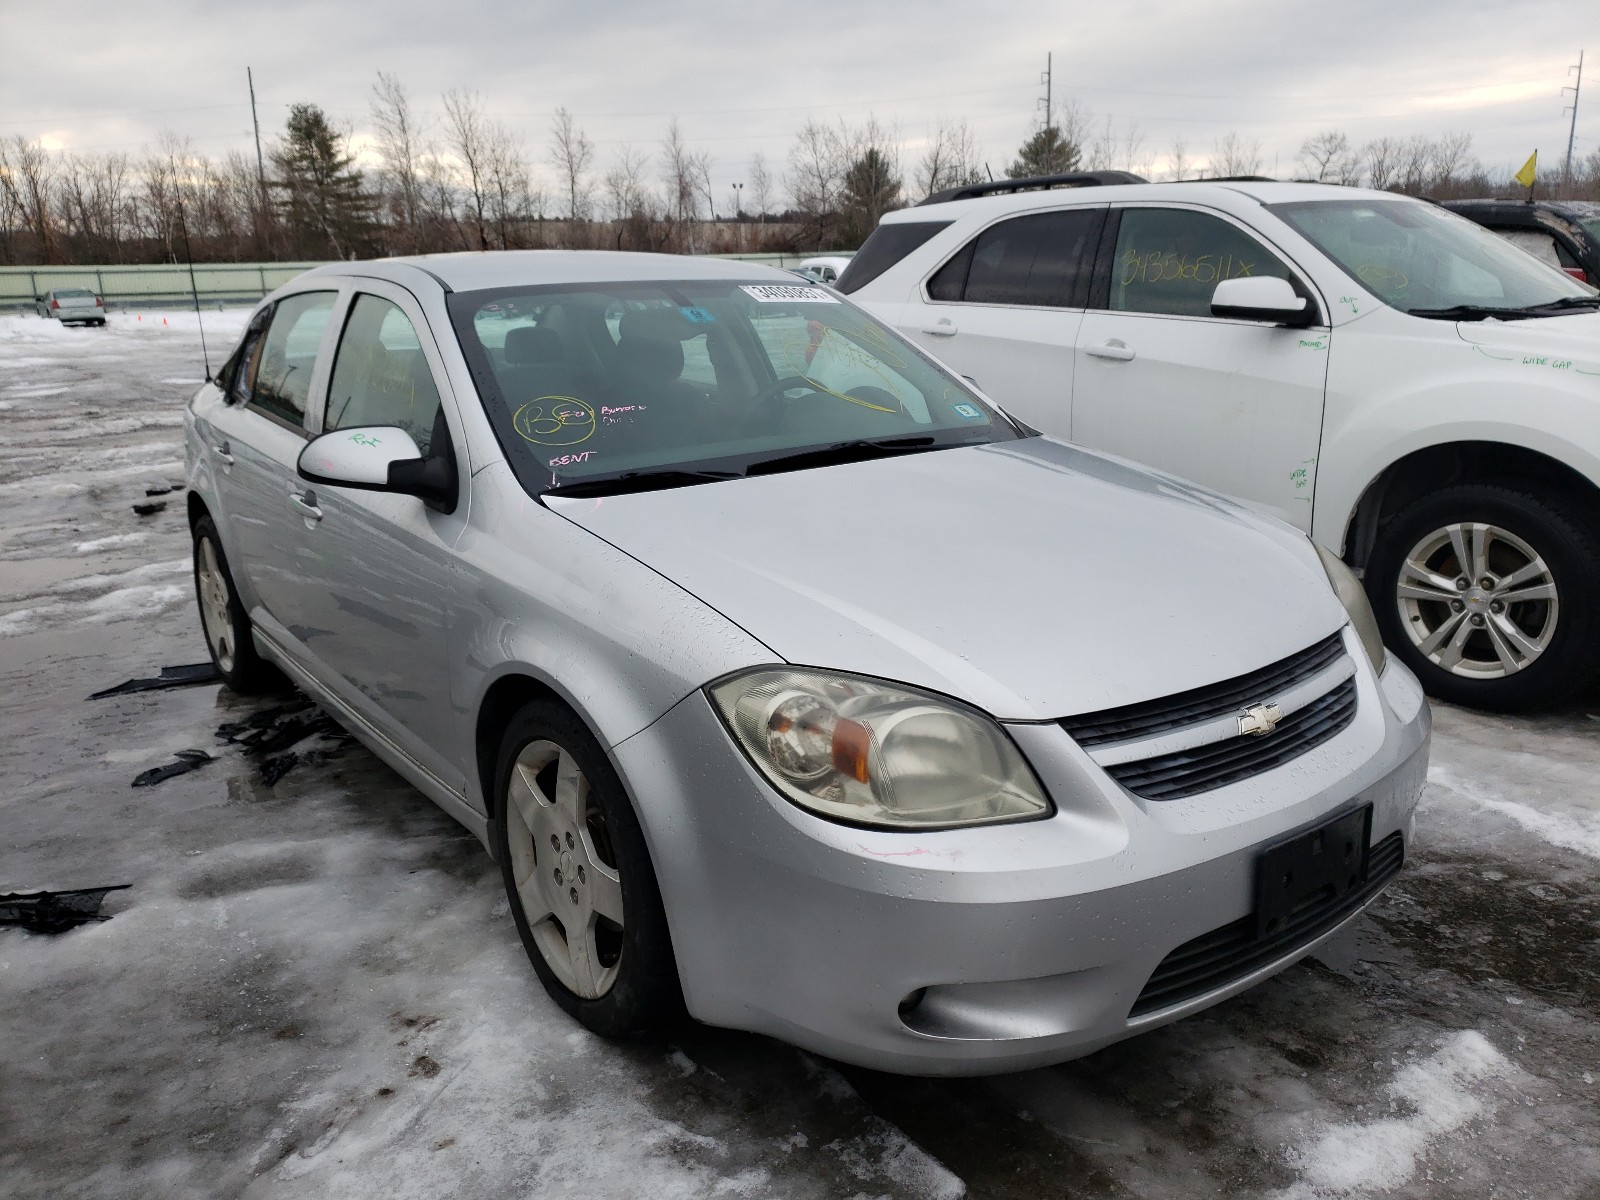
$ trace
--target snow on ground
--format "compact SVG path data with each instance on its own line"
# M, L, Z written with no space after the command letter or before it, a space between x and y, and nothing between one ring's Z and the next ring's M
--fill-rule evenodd
M214 728L262 706L211 686L85 702L88 693L164 665L205 659L190 583L183 493L149 518L132 513L147 491L182 482L181 406L202 373L194 313L113 314L107 329L66 329L33 317L0 317L0 761L0 892L132 883L107 902L114 919L55 939L0 929L0 1196L146 1197L815 1197L1236 1197L1325 1200L1365 1197L1594 1197L1600 1174L1600 902L1600 695L1546 716L1512 720L1441 707L1413 861L1375 909L1314 959L1232 1001L1074 1064L989 1080L908 1080L823 1062L766 1039L688 1025L661 1039L613 1044L591 1037L545 998L516 939L497 872L473 838L359 747L297 769L270 788ZM189 746L209 749L218 760L155 788L130 790L131 776ZM232 348L246 313L203 314L214 365Z

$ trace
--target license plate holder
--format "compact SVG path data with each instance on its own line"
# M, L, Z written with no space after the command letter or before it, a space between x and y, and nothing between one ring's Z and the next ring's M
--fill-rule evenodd
M1313 912L1332 912L1362 890L1366 882L1372 813L1371 804L1341 815L1269 847L1258 854L1256 870L1255 921L1257 939L1273 939L1293 930L1300 919Z

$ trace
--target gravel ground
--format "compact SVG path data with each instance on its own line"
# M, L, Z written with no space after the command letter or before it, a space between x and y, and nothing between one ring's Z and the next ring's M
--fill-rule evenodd
M765 1039L693 1026L664 1039L610 1045L582 1031L545 998L517 940L496 872L476 841L359 747L337 748L272 785L215 728L264 707L211 686L85 701L92 690L206 656L192 597L182 493L147 518L131 511L149 489L181 482L181 403L201 375L194 314L115 314L108 329L68 330L31 317L0 317L0 765L0 892L132 883L106 901L114 919L55 938L0 929L0 1196L679 1197L1600 1197L1600 695L1539 718L1504 719L1436 705L1434 758L1411 865L1376 908L1316 958L1209 1012L1060 1068L985 1080L910 1081L825 1062ZM134 775L192 746L218 760L153 788L129 789ZM243 312L206 314L213 356L242 329Z

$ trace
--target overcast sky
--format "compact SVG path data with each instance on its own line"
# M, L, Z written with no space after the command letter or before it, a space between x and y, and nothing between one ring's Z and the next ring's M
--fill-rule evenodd
M1542 166L1558 164L1567 142L1568 69L1582 47L1592 51L1575 155L1600 148L1600 4L1593 0L1123 0L1119 3L823 0L777 4L754 0L523 2L390 0L386 4L135 0L85 6L0 0L0 135L19 134L70 150L138 149L166 130L191 139L195 150L212 156L252 146L245 68L254 69L263 139L277 137L291 101L313 101L360 136L369 128L368 99L377 70L396 72L425 116L436 122L442 90L476 88L490 111L523 137L529 158L548 180L549 114L565 104L595 143L601 170L624 142L653 152L669 116L677 115L690 144L711 152L719 204L759 150L780 170L796 130L808 116L856 121L871 113L901 131L908 175L922 141L939 119L969 121L997 177L1038 120L1046 52L1054 53L1056 96L1113 119L1120 140L1136 125L1153 170L1162 172L1175 137L1198 164L1230 130L1262 144L1263 172L1291 175L1301 140L1320 129L1343 129L1356 144L1382 135L1467 131L1486 166L1509 172L1538 147Z

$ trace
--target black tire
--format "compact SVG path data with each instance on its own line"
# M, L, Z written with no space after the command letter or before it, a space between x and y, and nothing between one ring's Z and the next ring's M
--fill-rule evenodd
M250 620L242 607L214 521L207 515L199 517L193 528L193 571L197 598L202 620L202 628L212 660L226 685L239 694L256 694L281 688L285 681L277 669L258 655L254 644ZM225 605L227 632L226 651L219 652L218 639L213 637L207 616L208 595L203 562L208 546L214 557L221 586L225 589Z
M558 1005L592 1032L609 1038L658 1030L681 1017L683 1002L665 912L645 839L630 801L605 752L581 720L554 700L535 700L518 710L507 723L497 758L492 837L518 934L543 986ZM616 957L599 959L615 972L605 991L596 998L584 998L558 976L539 944L515 879L519 856L536 871L558 871L557 851L540 846L520 814L508 810L512 773L524 751L541 743L552 743L572 756L588 785L583 846L597 856L588 863L593 883L594 861L608 861L620 878L623 921L620 930L608 925ZM548 940L557 931L565 944L565 928L541 918L541 937ZM513 837L530 839L514 854ZM527 846L534 845L534 860L527 859Z
M1500 712L1528 711L1560 704L1600 675L1600 534L1593 515L1560 497L1535 494L1515 486L1459 485L1433 492L1402 510L1380 529L1366 572L1366 586L1387 647L1411 668L1431 696L1458 704ZM1526 630L1545 631L1542 621L1553 620L1544 649L1519 669L1494 677L1469 677L1439 665L1423 653L1408 629L1439 628L1447 608L1418 606L1408 617L1398 594L1405 557L1433 534L1462 523L1480 523L1498 528L1521 540L1543 560L1557 597L1554 611L1527 602L1513 613ZM1493 645L1485 628L1473 638L1467 650L1492 670ZM1462 593L1467 618L1481 622L1496 619L1469 606L1485 604L1484 596ZM1459 562L1453 552L1442 547L1439 561L1447 568ZM1500 543L1499 550L1517 560L1510 543Z

